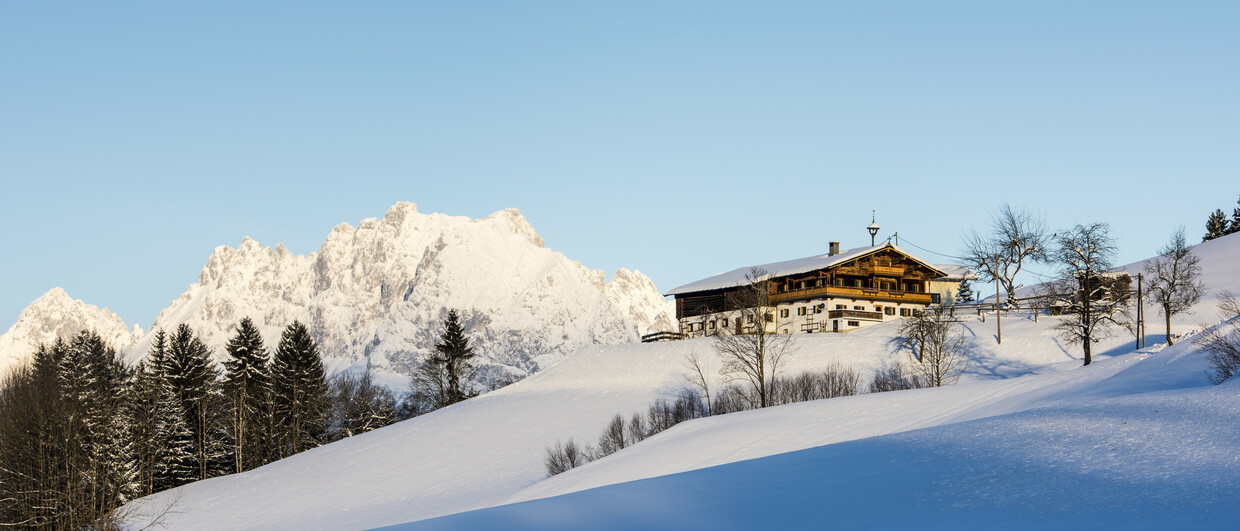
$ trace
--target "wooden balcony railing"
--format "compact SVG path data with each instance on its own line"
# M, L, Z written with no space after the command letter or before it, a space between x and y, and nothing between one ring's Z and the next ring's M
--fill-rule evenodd
M929 304L933 301L930 293L910 292L869 288L859 288L832 286L802 289L770 294L770 300L774 303L816 298L838 297L895 302L905 302L919 304Z
M881 321L884 315L880 312L849 310L828 310L828 319L844 319L867 320Z
M875 275L890 276L899 277L904 275L905 271L905 267L878 266L874 266L873 269Z

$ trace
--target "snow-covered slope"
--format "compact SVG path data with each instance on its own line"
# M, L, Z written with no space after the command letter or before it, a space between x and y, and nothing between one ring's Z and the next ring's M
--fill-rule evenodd
M940 500L927 490L937 485L961 495L942 499L946 506L982 507L992 498L1018 515L1054 512L1075 494L1115 501L1127 493L1140 502L1121 501L1122 521L1133 521L1146 506L1164 520L1193 492L1210 504L1237 491L1240 477L1226 457L1240 453L1234 429L1234 403L1223 401L1218 411L1202 411L1214 398L1204 376L1204 362L1190 341L1134 353L1132 338L1122 334L1095 346L1095 364L1081 368L1079 347L1064 344L1051 330L1055 318L1011 315L1003 320L1003 345L995 345L993 320L960 314L973 352L969 371L961 383L946 388L874 394L797 404L689 421L613 455L552 478L544 478L543 449L559 440L594 441L613 414L642 411L654 398L671 396L684 384L685 356L695 352L717 370L709 340L585 348L519 383L419 418L313 450L247 473L200 482L144 499L133 506L155 512L175 502L169 528L357 529L419 521L431 528L520 527L531 514L539 518L526 526L554 525L556 513L565 517L563 527L605 527L604 515L626 513L628 526L685 527L686 522L728 522L716 519L735 515L741 528L755 505L800 502L790 515L821 518L822 496L840 496L855 528L869 522L855 510L887 511L880 505L863 505L853 492L881 498L894 485L910 482L882 500L898 506L889 511L893 525L917 526L897 518ZM795 335L798 351L787 360L789 374L839 363L867 373L896 356L888 343L898 323L891 322L844 334ZM1201 250L1206 271L1234 269L1229 247ZM752 476L771 492L741 503L728 485L741 483ZM1210 290L1240 291L1240 274L1207 276ZM771 458L790 481L759 473L747 462ZM521 501L527 503L440 520L427 519ZM976 512L966 527L986 527L996 514ZM708 503L713 492L734 503L735 512ZM1201 422L1223 425L1222 436L1211 438ZM1048 478L1045 489L1010 482ZM695 508L722 511L688 521ZM991 458L1013 466L993 471Z
M59 339L67 340L83 330L93 330L114 348L123 349L129 346L142 336L142 330L135 324L131 330L118 315L105 308L100 308L72 298L62 289L58 287L50 290L27 306L7 332L0 336L0 374L28 359L40 344L50 344Z
M1049 528L1234 529L1240 517L1240 460L1240 381L1213 387L1203 383L1196 387L1110 396L1068 393L1056 404L981 419L820 446L625 483L606 483L599 488L403 525L397 529L859 529L1044 529ZM831 421L837 411L823 403L804 405L803 409L817 409L814 417L786 407L750 414L703 419L680 425L657 439L677 442L679 449L642 444L563 475L598 475L595 465L653 463L656 458L688 458L734 437L748 443L754 430L801 440L815 425ZM1073 389L1058 385L1061 391L1084 391L1094 380L1087 379ZM1181 374L1187 367L1162 367ZM1125 370L1108 380L1124 380Z
M525 374L587 345L631 342L651 328L671 326L670 306L645 275L621 268L608 283L603 272L591 270L545 247L541 238L516 209L504 210L482 219L419 213L413 203L397 203L381 219L367 218L354 227L343 223L333 229L317 253L296 256L280 246L268 249L248 237L236 248L221 246L210 256L196 283L159 315L152 328L169 330L184 322L198 330L218 356L240 318L250 316L272 345L283 328L297 318L309 326L331 371L365 363L367 356L377 369L405 373L434 343L448 308L456 308L483 362L483 377L505 371ZM150 335L127 351L129 360L140 359L150 346Z
M655 398L672 396L684 385L685 357L697 352L713 375L718 367L709 340L698 339L666 343L589 347L518 383L422 417L313 450L243 474L203 481L144 500L144 507L155 508L177 497L177 514L168 518L172 528L357 529L422 519L505 503L546 479L542 461L545 447L563 439L594 442L612 415L643 411ZM844 440L969 418L969 411L1041 385L1016 376L1070 372L1080 365L1079 354L1063 350L1043 322L1015 318L1004 322L1004 344L998 347L991 338L993 323L972 319L968 329L976 339L977 355L967 379L1002 386L978 391L963 383L955 395L922 405L929 399L891 394L828 400L850 415L833 421L811 414L805 420ZM883 363L903 354L889 351L888 340L899 323L891 322L846 334L797 335L797 352L787 360L789 373L822 368L836 363L857 368L866 375ZM689 453L665 456L657 466L639 468L644 475L708 466L756 455L746 452L703 455L701 461ZM823 444L811 436L769 446L754 445L764 455ZM867 421L867 414L890 406L894 395L897 410L878 422ZM859 410L848 402L863 399L880 400ZM1123 349L1128 340L1116 340L1098 350ZM765 436L756 424L755 438L779 441L778 432ZM657 436L633 448L660 443ZM951 404L937 412L933 404ZM622 453L594 464L603 464Z

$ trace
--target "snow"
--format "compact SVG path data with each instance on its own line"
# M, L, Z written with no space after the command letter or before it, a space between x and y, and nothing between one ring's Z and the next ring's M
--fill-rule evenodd
M226 356L223 347L243 317L252 318L270 348L275 346L284 327L298 319L312 331L329 372L362 370L369 360L380 380L403 392L408 372L434 343L448 308L459 308L467 332L487 370L483 379L506 372L521 377L588 345L636 342L640 334L674 327L673 307L643 273L620 268L608 283L604 271L591 270L546 247L541 237L516 209L505 209L481 219L418 212L413 202L392 205L383 218L367 218L354 227L344 222L332 229L317 253L296 256L281 245L266 247L247 236L237 247L220 246L210 255L196 282L161 312L150 330L170 330L189 323L212 349L217 363ZM146 355L155 334L138 337L114 331L124 326L117 316L98 315L98 308L69 304L64 293L55 289L46 296L61 302L31 304L10 333L0 337L0 364L20 360L40 342L55 338L62 329L75 332L87 325L109 331L104 335L133 364Z
M0 336L0 374L5 374L12 368L29 359L41 344L52 344L58 339L68 340L81 331L90 330L98 334L109 344L119 349L126 348L143 335L141 329L135 324L131 330L118 315L105 308L100 308L72 298L62 289L56 286L27 306L7 332Z
M876 246L851 249L832 256L825 254L796 259L740 268L703 279L669 290L666 296L733 287L747 283L747 275L755 268L765 270L768 275L774 277L803 273L836 265L886 248L894 249L933 269L939 268L918 258L913 254L888 242Z
M1056 319L1013 312L1003 319L1003 345L994 343L994 319L959 313L973 352L967 374L954 386L821 400L688 421L615 454L551 478L543 477L544 447L569 438L592 443L613 414L643 411L654 398L671 396L684 384L685 356L697 352L712 375L719 367L708 340L587 347L514 385L436 412L294 456L250 472L208 480L139 500L129 507L150 512L174 504L165 526L176 529L360 529L397 524L411 529L574 528L737 528L1086 527L1109 526L1232 528L1240 512L1240 382L1209 386L1204 359L1188 339L1166 348L1150 333L1150 348L1134 352L1132 339L1124 333L1095 346L1095 363L1081 368L1079 348L1063 344L1051 329ZM905 353L892 352L889 341L898 321L843 334L797 334L787 374L839 364L868 373ZM1208 289L1240 291L1240 239L1230 236L1198 247ZM1214 313L1210 299L1173 324L1184 329Z
M693 528L744 529L841 528L1010 528L1023 529L1106 527L1233 529L1240 514L1240 461L1235 457L1240 433L1240 386L1170 391L1069 404L830 445L604 487L531 502L503 506L395 527L399 529L656 529Z

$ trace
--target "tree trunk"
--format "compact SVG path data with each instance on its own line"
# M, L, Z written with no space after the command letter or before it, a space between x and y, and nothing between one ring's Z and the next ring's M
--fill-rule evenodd
M1171 313L1165 305L1164 307L1164 311L1166 327L1166 337L1168 346L1174 344L1172 334L1170 328L1170 317Z

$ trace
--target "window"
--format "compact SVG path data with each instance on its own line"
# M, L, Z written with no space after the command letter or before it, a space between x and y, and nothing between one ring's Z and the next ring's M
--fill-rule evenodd
M901 308L900 311L900 316L905 317L907 317L911 315L911 313L909 309L905 308Z
M836 278L833 280L833 284L836 286L842 286L842 279L838 278Z
M884 290L893 290L895 287L895 283L888 281L881 281L880 288Z
M722 328L727 328L729 325L729 319L727 318L723 318L721 324Z
M835 307L836 310L842 310L846 309L846 305L841 304L837 304Z
M716 329L716 321L712 320L708 322L708 327L711 331Z
M884 310L885 314L894 316L896 312L894 311L897 310L893 307L885 307Z
M856 305L852 307L854 308L852 309L859 311L865 311L865 307L864 306Z
M883 310L883 307L880 305L876 305L874 309L875 312L879 312Z
M859 322L857 321L847 321L847 325L851 327L857 327L859 326Z
M817 279L815 282L815 287L821 287L822 285L822 279Z
M805 289L806 287L806 282L804 281L800 281L799 284L799 289Z
M798 307L797 310L797 315L799 316L803 316L807 314L806 308L804 307Z
M785 318L789 316L789 310L787 309L781 309L780 312L780 316L781 318Z
M771 323L774 319L773 314L772 312L766 312L764 315L764 321L769 323L770 321Z
M745 319L746 323L751 325L753 324L755 319L754 315L750 314L746 315Z

